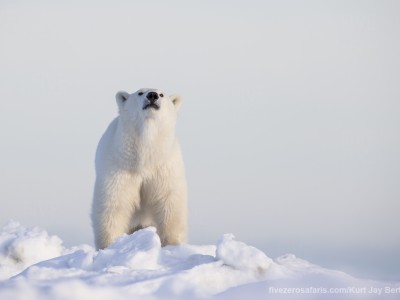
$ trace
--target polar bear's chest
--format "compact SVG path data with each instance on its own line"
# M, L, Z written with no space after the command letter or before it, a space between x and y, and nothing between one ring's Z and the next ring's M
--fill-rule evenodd
M167 133L160 131L155 131L151 132L147 131L140 134L134 134L130 136L126 136L122 139L120 148L117 152L117 160L119 165L134 171L139 171L157 166L164 163L170 157L173 150L174 141L174 137L172 137Z

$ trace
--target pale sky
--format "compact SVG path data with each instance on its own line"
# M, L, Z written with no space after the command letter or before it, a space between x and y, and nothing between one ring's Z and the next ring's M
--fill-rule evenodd
M273 258L289 252L323 266L340 268L375 278L400 278L400 234L399 230L400 170L400 1L202 1L198 3L186 1L4 1L0 1L0 76L1 198L0 225L12 218L27 226L39 226L61 237L67 245L94 244L89 215L94 181L94 155L98 140L117 112L114 95L120 90L133 92L143 87L153 87L180 94L183 100L177 127L183 151L189 186L190 242L196 244L214 244L223 233L231 232L240 240L260 248Z

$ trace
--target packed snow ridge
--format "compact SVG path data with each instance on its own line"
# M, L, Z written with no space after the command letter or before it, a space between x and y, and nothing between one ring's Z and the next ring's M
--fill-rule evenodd
M22 299L26 300L47 299L114 299L191 299L206 298L229 299L400 299L400 283L389 283L357 279L339 271L327 270L291 255L286 255L273 260L258 249L236 240L232 234L226 234L214 245L199 246L191 245L183 245L162 247L155 228L150 227L122 237L109 247L99 251L88 245L79 246L68 249L63 247L61 239L56 236L49 236L46 231L38 228L25 228L17 222L9 221L0 232L0 299Z

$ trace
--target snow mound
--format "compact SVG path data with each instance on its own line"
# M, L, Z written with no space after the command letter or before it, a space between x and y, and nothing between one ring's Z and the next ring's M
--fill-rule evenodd
M63 247L61 239L55 236L49 236L45 231L38 228L27 229L16 222L11 221L0 231L0 299L22 299L26 300L47 299L116 299L187 299L212 297L219 299L354 299L375 299L378 295L387 299L398 299L400 295L400 284L361 280L352 277L342 272L324 269L289 254L274 260L258 249L235 240L233 234L226 234L214 245L199 246L191 245L183 245L162 247L155 228L150 227L120 238L111 246L103 250L97 251L90 246L84 245L67 249ZM373 294L368 292L374 287L377 292Z
M261 275L266 273L269 267L272 263L272 259L268 257L261 251L256 248L247 245L241 242L234 240L234 236L231 234L225 234L219 242L218 241L216 252L216 258L221 260L227 265L239 270L244 270L242 271L250 270L255 272Z
M29 230L23 227L17 222L13 221L9 221L4 227L0 233L0 280L5 279L20 272L27 267L41 261L49 259L62 255L64 250L61 239L56 236L49 236L46 231L36 227Z

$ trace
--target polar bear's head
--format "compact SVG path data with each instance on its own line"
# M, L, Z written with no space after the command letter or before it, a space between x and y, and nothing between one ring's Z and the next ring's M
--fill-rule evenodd
M142 122L149 119L154 119L167 120L176 119L176 113L180 106L181 102L180 97L176 95L168 96L158 89L153 89L143 88L134 93L130 94L124 91L121 91L116 94L116 100L118 105L120 118L132 121L133 120Z

